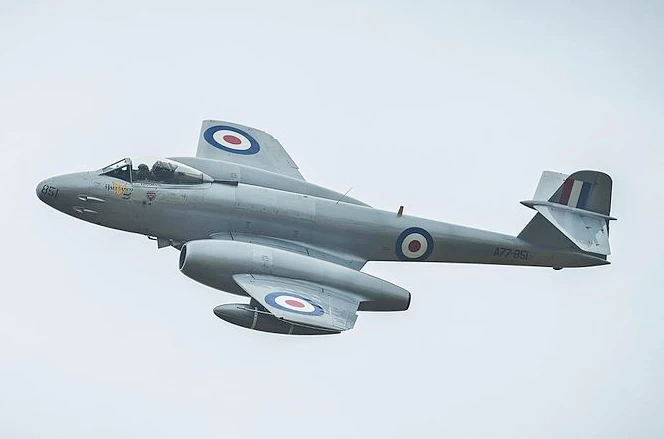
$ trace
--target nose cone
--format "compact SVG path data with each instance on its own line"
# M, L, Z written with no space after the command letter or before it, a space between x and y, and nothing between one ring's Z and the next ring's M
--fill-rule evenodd
M44 186L46 181L39 182L36 188L36 193L37 197L41 199L41 192L42 186Z
M49 178L39 183L36 188L36 194L39 199L50 206L59 210L69 212L77 201L79 195L84 194L89 190L89 172L69 174Z
M36 190L36 194L39 199L45 202L46 202L49 197L49 188L55 187L53 183L52 184L52 179L47 179L43 181L42 181L37 185ZM52 189L51 192L53 192Z

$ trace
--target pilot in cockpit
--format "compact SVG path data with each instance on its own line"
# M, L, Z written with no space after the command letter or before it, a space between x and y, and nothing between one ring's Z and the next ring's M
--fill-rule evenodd
M152 174L154 179L159 182L168 183L176 183L175 178L175 171L177 166L171 163L165 161L157 160L152 167Z
M169 159L146 158L132 160L128 158L121 160L101 169L101 175L105 175L131 183L136 182L151 184L157 183L175 185L190 185L213 181L213 179L202 172L186 165Z
M151 174L149 167L146 164L142 163L140 164L139 164L137 169L134 175L134 180L141 181L148 181L152 179Z

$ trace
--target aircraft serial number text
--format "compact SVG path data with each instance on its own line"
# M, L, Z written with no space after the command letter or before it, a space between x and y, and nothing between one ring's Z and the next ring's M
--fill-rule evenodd
M59 190L59 189L53 186L45 185L41 188L41 193L50 197L57 197Z
M515 259L528 260L530 255L529 252L530 251L513 249L509 248L497 247L494 252L494 256L498 257Z

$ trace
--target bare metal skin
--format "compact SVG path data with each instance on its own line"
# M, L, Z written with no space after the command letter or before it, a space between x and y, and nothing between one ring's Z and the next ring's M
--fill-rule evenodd
M545 172L533 200L523 203L539 212L517 237L376 209L344 195L304 181L291 158L274 138L259 130L228 122L204 121L197 156L169 159L128 159L97 171L68 174L47 179L37 185L37 196L48 205L68 215L103 226L144 235L156 239L160 248L170 245L181 249L180 269L190 277L209 286L252 298L249 304L222 305L214 310L220 318L252 329L289 334L330 334L353 328L357 310L395 311L408 309L410 294L401 288L360 271L367 261L447 262L552 267L586 267L609 264L608 225L610 218L611 179L604 173L583 170L570 176Z

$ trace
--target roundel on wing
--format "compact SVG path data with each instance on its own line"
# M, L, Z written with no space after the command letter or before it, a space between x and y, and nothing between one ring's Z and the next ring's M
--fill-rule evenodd
M242 130L234 127L222 125L216 125L205 130L203 137L208 143L214 147L230 153L246 155L257 154L260 150L260 145L252 136Z
M399 259L407 261L424 261L431 255L434 245L433 239L429 232L422 228L418 227L412 227L401 232L396 241L395 252Z
M324 314L323 308L317 304L306 298L292 293L280 292L272 292L265 296L265 301L270 305L281 310L298 314L305 315L319 316Z

